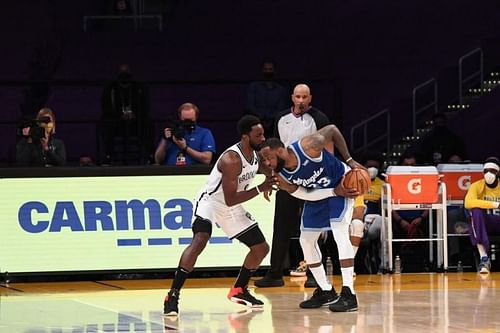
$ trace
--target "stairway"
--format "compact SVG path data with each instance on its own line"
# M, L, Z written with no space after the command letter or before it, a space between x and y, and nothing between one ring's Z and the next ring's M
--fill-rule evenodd
M488 95L493 89L500 85L500 71L492 71L479 85L479 81L476 86L467 89L467 93L462 98L462 103L452 102L445 107L441 112L445 113L448 119L449 120L461 113L466 112L475 103L484 96ZM384 155L386 162L386 167L392 165L397 165L401 156L403 155L405 151L413 146L415 142L427 134L432 128L432 120L428 120L423 124L425 125L416 129L416 134L402 137L398 143L393 144L388 152L384 153Z

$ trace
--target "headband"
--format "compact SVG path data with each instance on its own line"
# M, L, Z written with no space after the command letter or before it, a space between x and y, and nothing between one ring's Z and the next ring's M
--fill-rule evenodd
M485 162L483 169L493 169L497 171L500 171L500 166L495 163L491 162L487 162L486 164Z

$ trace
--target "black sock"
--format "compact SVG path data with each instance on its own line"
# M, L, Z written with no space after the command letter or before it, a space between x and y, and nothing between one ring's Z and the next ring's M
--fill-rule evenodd
M238 287L245 288L247 287L250 279L253 274L254 274L255 270L255 269L250 270L243 266L242 266L239 273L238 277L234 285L234 287Z
M174 280L173 280L171 289L173 289L180 290L182 287L188 276L190 272L185 269L181 267L178 267L175 273Z

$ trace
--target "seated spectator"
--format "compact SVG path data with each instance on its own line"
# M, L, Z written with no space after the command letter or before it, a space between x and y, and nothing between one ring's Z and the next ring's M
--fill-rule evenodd
M472 245L476 246L479 252L480 257L480 261L478 269L480 273L490 273L491 263L488 254L490 246L489 235L496 234L500 234L500 186L499 182L500 170L500 162L498 158L494 157L489 157L485 162L483 167L484 179L472 183L465 197L464 207L469 210L470 218L469 234Z
M367 194L357 197L355 201L353 215L351 225L351 241L356 254L362 240L366 246L370 255L368 258L369 263L365 263L369 271L378 270L380 263L380 238L382 222L381 213L381 195L384 182L380 177L383 165L383 159L380 153L373 152L365 154L363 164L367 169L371 179L371 184Z
M130 1L126 0L112 0L110 1L111 9L110 13L117 15L132 15L133 13L130 3Z
M277 114L285 109L289 106L289 96L287 90L275 80L276 66L273 60L265 60L262 64L262 75L263 79L260 81L255 81L250 83L247 88L246 97L245 113L254 115L260 118L264 127L266 137L270 137L273 133L274 127L274 119Z
M180 121L173 122L164 129L162 137L155 153L155 162L158 164L184 166L182 165L205 164L210 164L215 152L215 140L210 130L200 126L196 123L199 117L199 109L195 104L189 103L183 103L178 110L178 117Z
M82 154L80 157L79 162L79 166L84 167L94 166L95 165L92 158L89 154Z
M66 151L63 141L54 137L56 130L56 119L52 110L48 108L42 108L38 113L37 118L31 121L25 122L21 127L21 137L17 143L16 148L16 161L18 166L44 167L45 166L64 166L66 162Z
M149 116L149 99L147 90L144 84L134 79L128 64L121 64L117 78L106 86L103 92L102 98L101 137L103 141L103 147L100 158L102 162L120 164L142 164L146 162L153 146L152 127L152 123Z

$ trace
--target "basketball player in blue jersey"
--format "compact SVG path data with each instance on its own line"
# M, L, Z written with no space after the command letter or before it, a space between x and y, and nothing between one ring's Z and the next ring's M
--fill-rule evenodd
M349 227L352 216L354 198L360 194L356 189L351 189L343 187L343 177L352 168L338 159L325 148L335 142L335 134L339 130L333 125L328 125L315 133L304 137L285 148L282 142L274 138L269 139L264 143L260 152L262 157L280 176L280 188L305 201L301 219L301 230L300 241L305 259L319 286L315 291L310 299L300 303L300 308L317 308L328 305L331 311L338 312L357 311L357 299L353 289L354 253L350 240ZM317 243L322 230L332 230L338 249L343 285L339 298L326 276L322 261L321 252ZM347 162L353 167L361 166L350 157Z
M237 280L227 296L231 301L254 308L262 307L263 303L251 295L247 288L250 278L269 251L269 246L265 240L264 235L251 215L240 204L249 200L264 192L270 191L273 185L277 185L277 177L273 176L266 177L265 181L254 188L249 186L259 170L270 171L269 166L261 165L256 152L264 141L264 130L258 118L249 114L241 118L238 123L238 130L241 136L241 141L230 147L220 156L209 175L205 186L199 194L194 206L192 229L194 236L191 244L184 250L170 290L164 301L164 315L171 316L178 316L178 302L181 289L189 273L193 270L196 260L205 247L212 233L212 226L215 222L230 239L237 239L248 247L249 251L240 270Z

